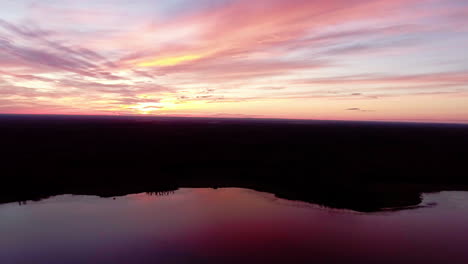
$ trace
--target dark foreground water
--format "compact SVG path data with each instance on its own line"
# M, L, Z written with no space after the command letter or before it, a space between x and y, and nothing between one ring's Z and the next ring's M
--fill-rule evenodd
M130 195L113 199L106 199L89 196L62 195L38 202L31 202L24 205L13 203L0 205L0 264L63 264L86 263L114 264L165 263L420 263L468 264L468 192L446 192L425 194L421 207L396 211L391 210L375 213L360 213L344 210L329 209L306 203L279 199L273 195L245 189L229 188L225 189L181 189L172 193Z

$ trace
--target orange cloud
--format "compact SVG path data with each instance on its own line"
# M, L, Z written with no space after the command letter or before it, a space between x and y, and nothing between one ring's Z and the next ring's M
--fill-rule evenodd
M165 66L172 66L186 62L193 61L199 59L203 57L203 55L183 55L185 56L181 56L162 58L150 61L141 62L137 64L138 66L143 67Z

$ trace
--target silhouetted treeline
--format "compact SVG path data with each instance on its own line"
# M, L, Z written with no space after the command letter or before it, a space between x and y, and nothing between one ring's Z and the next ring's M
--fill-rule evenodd
M282 197L316 202L335 207L349 208L366 211L385 207L413 205L419 201L419 192L425 190L437 190L443 188L464 188L468 183L466 168L468 161L468 126L461 125L313 121L242 119L111 117L21 116L0 116L0 131L2 174L0 201L15 201L29 199L39 199L46 196L63 193L95 194L109 196L129 193L173 190L179 187L220 187L224 186L243 187L272 192Z

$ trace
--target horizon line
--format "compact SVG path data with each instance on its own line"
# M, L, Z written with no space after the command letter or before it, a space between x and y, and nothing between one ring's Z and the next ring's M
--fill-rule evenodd
M91 114L55 114L51 113L47 114L40 114L10 113L0 113L0 116L41 116L64 117L91 117L114 118L164 118L207 119L240 120L265 120L288 121L321 122L332 122L355 123L382 123L405 124L416 124L439 125L457 125L466 126L468 125L468 121L454 121L450 120L446 121L441 121L418 119L410 119L404 120L388 119L360 120L326 119L314 119L292 118L257 117L253 116L241 116L237 117L233 116L185 116L163 115L141 115L137 114L133 115L121 115L111 114L107 115Z

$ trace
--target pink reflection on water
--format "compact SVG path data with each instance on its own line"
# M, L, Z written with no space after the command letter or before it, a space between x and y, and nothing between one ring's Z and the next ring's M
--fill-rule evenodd
M60 196L24 206L13 204L0 205L0 230L2 235L0 239L0 260L1 264L44 263L201 263L293 263L468 263L468 210L465 206L468 201L468 192L445 192L425 195L424 203L439 203L434 207L403 211L364 214L345 210L333 210L305 203L278 199L273 195L244 189L229 188L225 189L182 189L168 195L155 195L139 194L120 197L115 200L84 196Z

